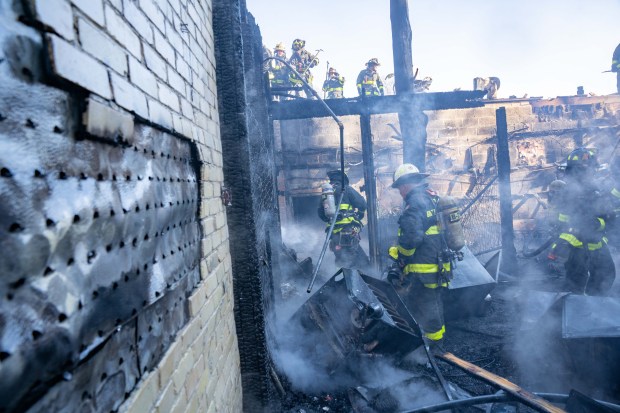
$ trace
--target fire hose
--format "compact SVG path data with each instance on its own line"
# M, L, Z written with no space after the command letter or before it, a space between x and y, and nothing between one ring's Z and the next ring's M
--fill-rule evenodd
M548 240L544 242L541 246L536 249L532 251L523 252L523 257L526 258L530 258L534 257L538 255L551 245L553 242L557 237L555 236L551 236Z
M509 402L514 401L515 397L502 391L498 393L490 395L477 396L469 398L435 404L401 412L402 413L429 413L445 411L445 410L472 406L490 403ZM565 394L549 393L545 393L535 392L534 395L548 400L552 402L564 403L569 399L569 395ZM598 400L595 401L616 412L620 412L620 405L615 404Z

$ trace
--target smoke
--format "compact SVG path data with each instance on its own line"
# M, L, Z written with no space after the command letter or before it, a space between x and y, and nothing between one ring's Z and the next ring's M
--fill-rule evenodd
M512 298L516 306L515 313L519 315L516 338L510 349L521 379L531 390L566 393L573 389L578 389L593 397L617 398L618 378L610 366L618 363L620 356L612 338L604 338L617 324L617 315L603 296L620 297L620 285L617 278L620 263L618 222L612 218L614 201L610 189L618 185L620 177L617 169L603 167L607 163L614 164L613 152L619 138L612 128L579 132L579 144L596 150L599 166L598 171L558 172L558 177L567 183L560 203L550 206L549 219L556 219L560 212L570 217L570 224L550 232L555 238L560 233L570 233L585 244L596 244L606 235L609 246L603 240L601 248L584 248L580 250L570 246L555 248L554 253L559 257L554 280L546 267L553 262L546 258L546 250L537 260L530 260L519 270L520 288ZM592 327L592 316L605 327L603 334ZM607 219L605 231L600 231L598 217ZM570 331L579 331L581 335L571 335ZM615 303L619 299L615 298L610 303Z

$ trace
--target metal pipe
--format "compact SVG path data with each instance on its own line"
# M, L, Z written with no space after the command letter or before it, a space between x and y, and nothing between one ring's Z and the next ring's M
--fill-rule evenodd
M263 64L268 60L275 60L284 64L297 76L316 99L320 101L326 110L335 121L338 125L342 132L344 125L331 109L312 87L308 84L306 80L301 77L301 76L290 63L287 62L287 61L277 57L268 57L263 60ZM342 141L340 146L343 147ZM342 133L341 135L341 142L342 140Z
M518 401L512 395L501 392L496 394L480 396L435 404L400 412L401 413L426 413L439 412L445 410L471 406L490 403ZM551 402L564 403L568 400L569 395L565 394L549 393L540 393L536 392L535 395L546 399ZM595 401L617 412L620 412L620 405L615 404L595 399Z
M307 289L307 293L311 292L323 259L333 231L338 215L338 213L336 213L333 218L324 243L318 261L317 259L317 264L315 268L309 285ZM342 190L339 201L337 206L336 211L339 211L342 201L344 194L344 190Z
M268 60L275 60L284 64L297 76L312 94L324 107L337 124L339 128L340 148L341 189L342 187L342 192L337 207L337 211L339 211L346 188L345 182L344 159L344 126L342 122L325 102L318 94L295 69L291 64L281 58L273 57L269 57L263 60L263 64ZM317 276L334 228L338 214L336 213L333 218L325 240L310 283L306 293L310 293Z

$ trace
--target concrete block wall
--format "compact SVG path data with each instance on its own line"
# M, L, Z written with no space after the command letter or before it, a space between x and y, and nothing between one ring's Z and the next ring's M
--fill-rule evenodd
M433 111L425 111L428 117L427 134L427 168L434 174L430 181L439 192L462 196L470 186L465 163L470 151L473 167L479 171L484 168L495 144L492 139L496 132L496 110L500 107L506 107L508 132L518 131L532 133L533 137L510 142L511 160L513 167L538 167L560 161L575 145L575 129L609 124L617 110L620 100L611 95L607 97L582 98L577 103L573 97L551 100L548 107L546 101L535 101L522 100L486 103L484 107ZM279 130L283 159L290 159L290 153L296 153L295 166L288 166L283 161L280 190L291 196L320 194L320 185L325 181L325 160L338 145L338 132L332 125L332 119L323 119L280 121ZM386 114L371 116L379 206L380 211L387 210L400 200L390 192L391 174L402 161L402 142L396 138L399 125L397 114ZM349 175L362 176L362 167L357 158L361 153L359 118L355 116L342 117L345 128L345 156ZM513 184L515 193L526 193L530 187L530 182ZM534 181L540 187L540 181Z
M177 412L194 411L207 412L242 411L242 397L238 350L233 309L232 272L225 210L220 198L223 179L222 146L220 142L212 19L212 1L203 0L1 0L0 5L5 10L12 8L24 15L10 23L19 26L18 30L41 36L49 66L45 81L72 94L80 102L87 98L107 108L103 113L117 113L112 118L121 119L117 139L123 139L122 119L130 118L136 123L144 123L194 143L200 158L200 219L203 231L201 266L201 282L188 299L191 320L181 331L156 368L144 376L119 410L125 412ZM36 80L37 67L22 70L28 80Z

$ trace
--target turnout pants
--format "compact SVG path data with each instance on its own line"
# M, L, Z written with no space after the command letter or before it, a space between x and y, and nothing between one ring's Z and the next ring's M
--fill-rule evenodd
M419 279L412 274L409 274L401 287L397 285L396 290L399 295L410 312L423 331L426 337L434 342L440 342L443 338L445 332L444 315L442 296L443 287L431 288L425 287Z
M567 289L573 293L597 296L607 295L615 279L615 266L608 246L604 244L602 248L592 251L588 251L583 248L579 248L571 247L569 256L565 265Z

